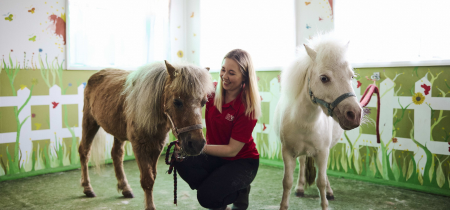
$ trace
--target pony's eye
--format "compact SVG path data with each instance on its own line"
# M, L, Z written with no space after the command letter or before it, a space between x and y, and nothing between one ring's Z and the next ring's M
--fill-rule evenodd
M178 99L175 99L174 102L173 102L176 107L181 108L183 105L182 101Z
M322 81L324 83L329 82L329 78L326 76L322 75L323 76L320 76L321 83Z

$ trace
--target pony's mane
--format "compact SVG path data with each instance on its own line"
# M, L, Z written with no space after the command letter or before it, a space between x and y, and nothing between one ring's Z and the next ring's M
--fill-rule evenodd
M129 74L125 84L123 94L127 96L125 100L126 106L125 113L131 117L138 129L148 129L150 133L156 133L158 124L165 122L165 118L163 110L162 103L165 85L168 74L164 62L155 62L157 63L148 64ZM178 74L172 82L170 88L181 94L197 98L210 93L214 91L214 89L209 72L199 67L185 63L173 64Z
M346 62L346 52L347 42L344 41L334 33L330 32L331 33L319 33L310 40L309 39L307 45L311 48L315 50L317 54L316 58L316 62L313 62L307 53L304 46L299 46L297 50L297 57L288 67L284 69L281 75L281 88L282 94L286 94L289 98L293 99L300 94L303 88L299 88L302 81L306 81L308 69L313 69L311 65L318 64L326 65L331 64L342 63Z

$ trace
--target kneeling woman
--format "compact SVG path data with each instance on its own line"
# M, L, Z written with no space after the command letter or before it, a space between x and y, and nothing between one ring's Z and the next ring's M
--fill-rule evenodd
M228 204L234 203L232 209L247 209L250 186L257 173L259 165L259 155L252 137L252 132L261 113L261 100L259 94L256 75L250 55L245 50L236 49L231 51L225 56L220 74L220 82L215 92L208 96L205 118L206 124L206 138L207 144L204 150L205 155L193 157L188 157L182 162L177 162L175 166L179 174L189 185L192 189L196 189L199 203L205 208L218 209L226 209Z

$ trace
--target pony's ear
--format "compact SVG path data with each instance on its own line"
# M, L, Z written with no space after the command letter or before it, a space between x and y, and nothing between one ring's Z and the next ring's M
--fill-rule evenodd
M166 68L169 74L172 79L176 77L176 70L166 59L165 62Z
M204 67L209 71L210 71L210 67Z
M316 54L317 54L313 49L308 46L309 45L304 44L306 50L308 55L309 55L313 62L314 60L315 62Z

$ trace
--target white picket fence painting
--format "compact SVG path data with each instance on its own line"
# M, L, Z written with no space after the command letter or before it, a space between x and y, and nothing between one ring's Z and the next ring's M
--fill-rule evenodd
M79 125L71 125L76 136L80 141L82 132L81 127L82 117L82 113L84 102L84 83L77 87L79 93L75 95L61 95L61 89L59 86L55 85L49 89L49 95L39 96L32 96L21 112L18 117L21 123L25 118L29 117L22 126L19 141L20 145L20 149L25 159L25 154L32 154L32 149L33 141L50 139L50 147L55 149L57 145L62 144L62 139L67 138L73 138L68 128L63 128L63 114L62 105L69 105L76 104L78 107L78 119ZM35 106L38 105L48 105L49 109L50 129L40 130L32 130L31 115L31 106ZM12 107L16 106L19 108L24 104L30 94L30 90L27 87L17 90L17 96L10 96L0 97L0 107ZM11 143L15 143L17 132L11 132L9 133L0 133L0 144ZM113 141L113 137L108 134L107 139L107 147L111 148ZM56 156L55 150L51 149L51 155ZM56 106L52 103L58 103Z
M49 95L45 96L32 96L30 100L26 105L19 115L19 120L22 121L27 117L31 116L31 106L40 105L48 105L50 116L50 129L42 130L32 130L31 118L26 120L22 128L20 136L20 149L23 155L32 151L32 141L50 139L51 147L55 147L55 143L60 144L63 138L71 138L72 136L67 128L63 128L62 113L62 105L76 104L78 107L78 121L80 125L73 127L76 137L81 138L81 127L83 103L84 83L78 87L78 94L74 95L61 95L61 90L59 86L55 85L49 90ZM408 109L414 109L414 135L415 139L427 147L434 154L450 155L448 143L446 142L430 141L431 127L431 109L424 103L429 103L434 110L450 110L450 98L438 97L431 97L432 93L425 94L424 90L420 87L422 84L431 85L426 76L415 83L415 88L416 92L421 92L425 97L425 101L422 105L411 104ZM394 91L394 82L388 78L381 82L380 89L381 93L386 93L381 100L380 133L382 132L381 138L386 141L392 138L393 118L393 110L402 108L397 102L399 99L402 106L406 106L412 102L411 96L395 96ZM275 77L270 82L270 92L259 92L264 102L268 102L270 106L270 112L265 114L269 114L269 122L273 122L275 110L280 94L280 84ZM280 142L270 124L271 123L263 124L258 121L252 134L256 140L257 134L268 134L268 146L271 150L279 148ZM0 97L0 107L21 107L29 96L30 90L26 87L17 91L17 96L12 96ZM398 140L394 147L388 148L388 153L393 149L415 151L415 157L417 161L422 155L426 158L425 152L421 149L409 138L397 138ZM367 141L358 141L355 147L365 146L380 147L376 142L376 135L362 134L360 138ZM14 143L16 140L16 132L9 133L0 133L0 144L9 143ZM347 132L348 137L352 140L356 139L359 134L359 129L354 129ZM107 141L107 147L111 148L113 141L113 137L108 134ZM377 98L374 95L368 107L376 107ZM353 85L358 99L362 98L360 92L355 83ZM425 167L426 160L418 162L420 167ZM270 152L272 158L276 157L273 152ZM338 143L348 144L347 140ZM59 103L54 108L53 102ZM52 150L52 155L56 155L54 150ZM389 160L392 161L392 153ZM352 151L347 150L348 154ZM355 153L357 159L358 153Z
M380 93L385 94L380 100L380 129L381 139L386 143L392 138L392 134L394 119L394 109L401 109L400 103L404 107L411 103L407 110L414 110L414 139L427 147L430 152L434 154L450 155L448 142L431 141L430 137L431 133L431 110L427 103L435 110L450 110L450 98L440 97L432 97L432 87L426 95L424 89L420 86L424 84L431 87L431 83L427 78L427 74L415 83L415 93L420 92L425 98L424 102L419 105L412 103L412 96L395 96L394 89L395 82L388 78L382 81L380 85ZM419 164L419 168L425 167L427 157L424 150L419 147L409 138L396 137L398 142L389 146L387 150L388 154L393 149L403 151L413 151L415 154L415 159ZM380 147L377 143L376 135L362 134L360 138L367 141L358 141L355 148L362 146ZM347 132L348 137L353 141L359 136L359 129L354 129ZM374 95L367 107L376 107L377 99ZM354 83L354 89L359 100L361 95L359 90ZM402 120L410 121L407 116L408 112L406 112L405 116ZM392 152L388 159L392 164ZM339 143L349 144L345 140ZM381 162L381 153L378 156ZM423 160L418 162L421 158L423 154ZM349 155L351 150L346 150ZM420 170L423 176L424 171ZM355 154L357 159L358 153Z

